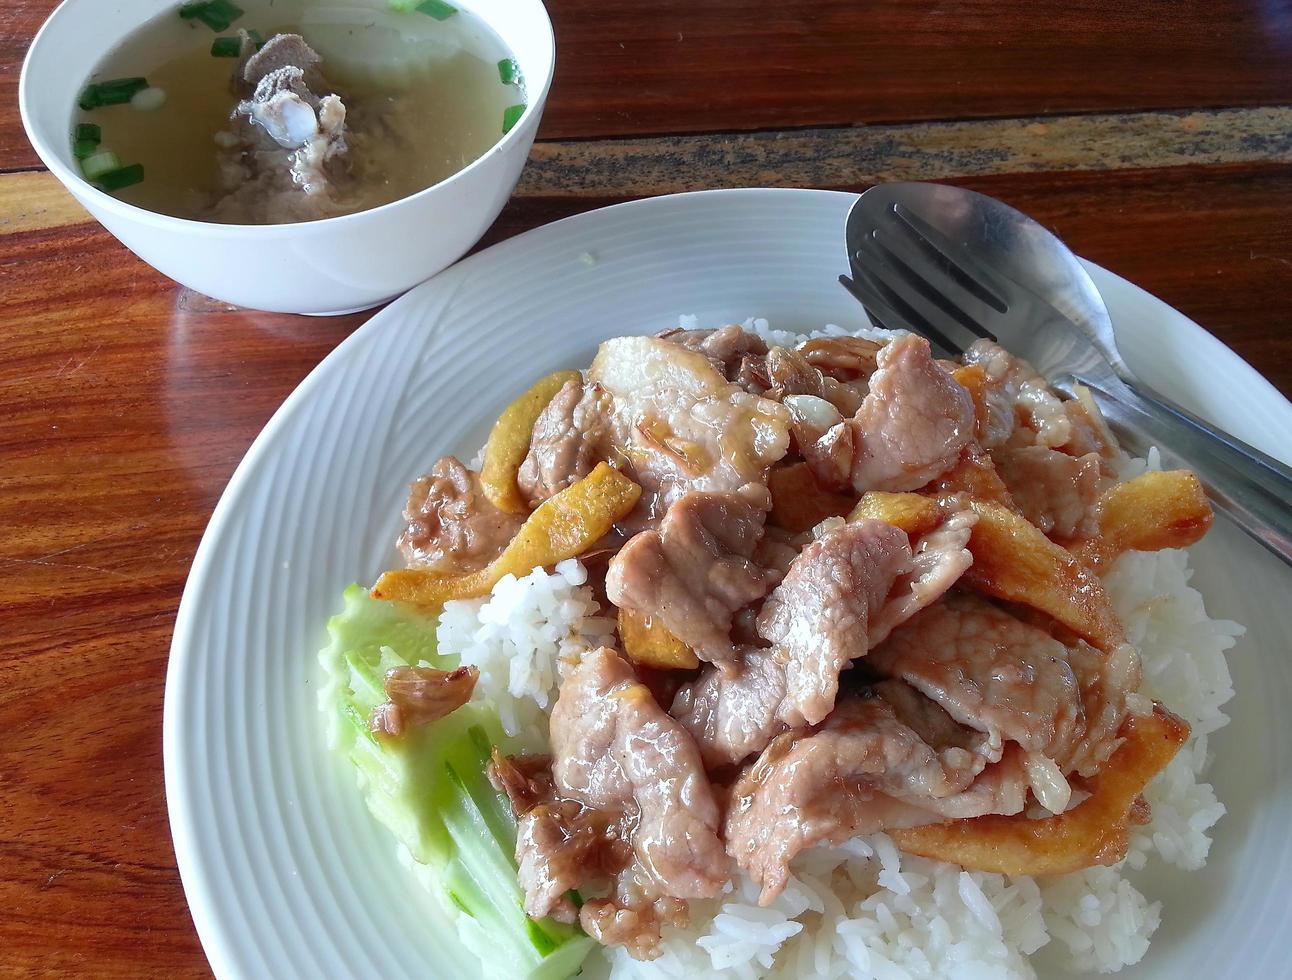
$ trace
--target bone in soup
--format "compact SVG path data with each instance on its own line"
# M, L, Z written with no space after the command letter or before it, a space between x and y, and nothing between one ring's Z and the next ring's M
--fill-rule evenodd
M333 6L300 0L268 0L241 8L228 0L203 0L166 11L131 35L96 66L80 96L72 138L84 177L116 197L154 212L198 220L250 224L308 221L358 212L404 198L449 177L483 155L517 122L525 108L524 86L516 61L483 20L442 0L427 0L414 7Z

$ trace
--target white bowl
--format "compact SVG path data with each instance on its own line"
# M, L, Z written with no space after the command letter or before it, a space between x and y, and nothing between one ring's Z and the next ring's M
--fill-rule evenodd
M275 312L326 314L367 308L389 300L453 263L484 234L511 195L532 144L553 74L555 51L551 24L540 0L471 0L466 6L496 32L516 58L527 84L527 108L518 123L488 152L452 177L407 198L360 213L312 222L277 225L225 225L170 217L136 207L92 187L81 175L70 146L76 102L91 67L107 52L153 16L178 5L178 0L63 0L34 39L23 65L19 95L21 115L28 137L44 164L94 217L144 261L192 290L240 306Z

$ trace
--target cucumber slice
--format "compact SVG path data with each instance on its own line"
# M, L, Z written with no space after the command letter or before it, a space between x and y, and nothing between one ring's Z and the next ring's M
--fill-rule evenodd
M343 611L327 623L331 641L319 656L326 676L318 699L328 723L330 744L352 761L369 810L403 843L418 879L437 897L467 947L479 957L487 976L525 980L562 980L576 973L595 943L577 928L550 920L534 922L525 915L514 855L517 828L508 801L491 786L485 771L493 745L511 748L494 709L473 700L439 721L392 740L376 736L367 728L370 711L385 698L382 680L392 666L423 663L445 670L457 666L457 658L437 651L433 620L412 608L372 599L364 588L352 585L343 595Z

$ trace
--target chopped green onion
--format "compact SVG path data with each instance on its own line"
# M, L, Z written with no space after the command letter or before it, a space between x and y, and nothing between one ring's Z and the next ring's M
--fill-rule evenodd
M524 113L526 107L524 103L509 106L505 109L503 114L502 129L503 134L508 133L516 124Z
M218 12L232 22L241 17L246 12L230 0L211 0L210 4L210 8Z
M87 179L96 180L105 174L118 169L121 165L119 158L115 153L109 150L100 150L83 159L81 163L82 172Z
M258 50L264 46L266 41L258 31L253 29L250 29L245 32L252 43L256 48Z
M231 58L240 56L242 43L240 38L235 36L220 36L213 40L210 50L211 57L227 57Z
M87 111L100 107L128 103L136 93L148 87L147 79L140 77L131 77L89 84L82 92L78 102L80 108Z
M424 0L413 9L419 12L426 14L439 21L445 20L457 13L457 8L443 0Z
M520 74L518 63L513 58L504 58L497 63L500 80L504 85L512 84L518 81Z
M135 164L110 171L99 176L96 182L103 190L111 192L139 183L144 179L144 167L140 164Z
M73 144L74 156L79 160L87 159L95 153L101 141L101 130L98 125L89 123L79 123L74 130Z
M226 30L231 26L232 21L215 11L209 9L198 15L198 18L212 30L218 32Z
M244 14L244 11L229 0L200 0L200 2L185 3L179 9L179 17L189 20L198 20L217 32L225 30L235 21Z
M227 29L231 22L227 20L217 12L212 10L211 3L204 0L200 2L186 3L180 7L179 13L182 18L189 20L198 20L217 32Z

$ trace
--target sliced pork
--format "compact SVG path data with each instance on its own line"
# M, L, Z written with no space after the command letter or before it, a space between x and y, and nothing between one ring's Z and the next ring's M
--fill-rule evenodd
M632 843L634 852L665 893L678 898L711 897L726 880L726 868L717 834L718 813L697 749L687 732L661 709L624 660L607 647L587 654L565 679L550 719L554 778L561 791L598 809L637 809L638 817Z
M903 531L877 520L844 524L824 533L791 563L785 578L765 604L757 622L760 639L772 648L745 647L734 670L705 669L697 679L681 688L671 710L695 737L711 770L737 763L762 750L775 735L789 727L821 722L833 708L841 671L883 639L901 622L938 599L973 561L966 547L976 517L969 511L957 513L918 541L913 553Z
M731 640L732 618L739 609L764 596L780 576L757 565L751 558L763 532L763 512L735 493L690 491L678 499L665 515L658 529L635 534L611 561L606 581L607 596L617 606L658 617L667 629L693 649L702 660L722 664L730 663L737 656Z
M1086 721L1085 735L1064 762L1065 770L1073 770L1083 776L1093 776L1121 742L1118 734L1128 713L1150 710L1150 705L1137 691L1141 681L1141 668L1138 650L1130 644L1122 644L1107 654L1080 640L1074 645L1068 648L1066 655L1079 684Z
M572 380L564 385L543 410L535 422L527 454L517 474L517 486L529 505L534 507L588 475L597 464L612 458L614 437L610 417L610 399L599 387Z
M1103 459L1095 452L1074 456L1042 446L1027 446L1011 449L1000 449L994 455L996 467L1014 502L1026 518L1048 535L1059 540L1090 537L1097 531L1093 507L1109 482L1102 472Z
M1068 787L1063 777L1075 770L1085 773L1112 753L1130 696L1139 683L1138 656L1128 644L1107 655L1081 642L1069 648L1039 628L1023 622L985 600L970 595L955 595L913 617L870 654L868 663L882 673L900 678L939 704L959 723L984 733L994 741L1011 741L1023 748L1037 797L1050 810L1060 812L1068 801Z
M983 732L996 741L1012 740L1028 751L1066 760L1086 730L1079 686L1062 644L1037 628L1028 625L980 598L956 594L914 616L871 653L870 664L881 673L901 678L943 707L958 722Z
M509 798L517 821L516 858L526 914L579 924L590 937L645 960L657 956L665 926L685 926L694 900L720 905L734 862L758 883L765 906L785 887L794 858L807 848L886 830L913 853L937 855L916 837L964 838L966 867L995 867L978 853L1030 847L1029 861L1084 834L1069 865L1102 861L1116 849L1095 837L1146 810L1133 780L1136 721L1154 706L1139 694L1140 660L1111 611L1086 608L1098 581L1065 548L1104 558L1130 539L1152 541L1205 523L1205 505L1190 509L1187 524L1106 495L1119 450L1087 392L1065 401L1027 364L991 342L976 343L959 363L934 359L925 339L904 334L886 342L827 336L789 347L731 327L607 340L585 376L566 383L538 415L515 483L534 508L607 462L641 487L640 503L582 553L590 593L617 621L626 655L609 648L558 658L561 690L549 715L550 756L492 759L488 776ZM522 518L493 508L471 470L449 456L413 487L399 544L410 566L466 573L486 566L514 537ZM387 738L452 710L470 695L474 674L409 668L387 677L388 700L370 721ZM251 65L268 80L280 71L293 93L319 66L283 41ZM526 530L558 547L574 524L594 517L596 501ZM1120 780L1128 791L1108 811L1074 808L1074 788L1096 801ZM1157 533L1116 535L1142 514ZM1016 819L953 825L995 813ZM1042 807L1062 818L1036 820Z
M1082 457L1095 452L1105 463L1121 456L1120 448L1089 391L1082 386L1076 386L1074 399L1062 399L1030 364L990 340L978 340L966 350L962 358L963 364L980 364L986 375L985 401L988 412L988 423L980 443L996 457L998 448L1041 447L1058 450L1070 456Z
M877 355L877 369L869 380L869 392L854 416L840 423L821 438L829 441L829 453L805 454L823 486L851 485L858 493L868 490L909 491L923 486L951 467L974 435L974 408L970 393L933 359L926 339L903 334L882 348Z
M624 943L635 956L650 958L658 941L660 926L684 913L684 900L714 896L727 880L727 860L718 835L720 816L697 749L687 732L660 708L626 662L609 648L591 651L566 672L551 718L552 765L550 790L526 773L495 773L495 781L508 790L520 818L517 852L528 915L570 914L565 892L584 883L612 882L612 895L587 902L578 913L584 929L605 943Z
M766 499L767 470L784 456L789 446L789 412L781 405L753 394L728 381L707 356L679 344L658 338L630 337L603 342L589 372L589 380L602 386L612 399L612 420L616 428L615 459L644 490L641 510L658 516L689 490L747 492L756 503Z
M897 695L904 715L923 729L923 733L901 718L883 689L845 697L819 730L803 729L779 735L733 789L726 824L728 848L739 864L762 886L760 902L767 905L785 886L790 862L802 850L821 843L837 843L860 834L994 812L1013 813L1021 811L1027 793L1017 761L992 756L983 736L963 731L931 704L914 705L906 695Z
M758 335L735 325L729 325L713 330L687 330L667 331L659 336L664 339L697 352L707 357L728 381L735 381L743 364L750 358L758 358L768 353L767 343Z
M779 717L787 692L786 664L778 650L745 647L735 669L706 668L696 680L681 687L673 701L670 712L693 736L701 751L705 765L712 771L737 763L763 750L786 727Z
M838 526L804 548L758 616L758 633L779 651L786 670L786 695L778 711L779 720L790 727L821 722L833 709L840 671L851 661L868 653L870 623L879 611L897 579L912 570L912 554L906 534L899 529L879 521L865 520Z
M623 814L590 808L576 800L561 797L553 784L550 756L505 757L495 749L487 772L494 786L507 795L517 822L517 844L518 880L524 893L524 912L535 919L550 916L566 923L577 922L578 912L568 893L590 880L612 878L632 863L632 850L626 839L631 821Z
M954 513L939 526L919 540L915 548L910 568L897 579L887 601L871 625L869 642L872 647L880 643L899 625L943 596L972 564L973 557L967 546L978 517L972 510L965 509Z
M429 473L413 483L404 513L405 527L396 544L410 567L426 568L446 573L462 573L478 570L496 558L513 538L523 521L523 517L498 510L485 496L477 475L454 457L448 456L438 461Z

